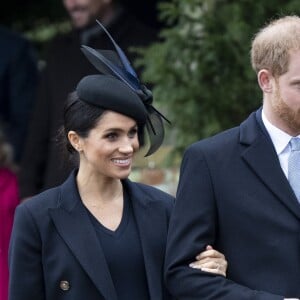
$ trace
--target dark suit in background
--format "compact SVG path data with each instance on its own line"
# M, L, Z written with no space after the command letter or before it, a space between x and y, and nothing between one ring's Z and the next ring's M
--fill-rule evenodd
M0 120L9 143L13 146L15 162L19 163L22 155L25 142L32 109L35 101L36 93L37 79L38 75L37 70L37 63L34 50L28 40L17 34L5 28L0 27Z

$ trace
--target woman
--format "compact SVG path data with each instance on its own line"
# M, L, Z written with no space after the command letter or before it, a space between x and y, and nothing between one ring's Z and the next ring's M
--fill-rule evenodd
M2 132L0 130L0 271L0 299L7 300L8 298L8 281L9 277L8 272L8 249L12 227L15 208L19 204L18 185L17 181L17 177L15 173L15 167L13 164L13 153L12 148L6 141Z
M147 154L153 153L161 145L163 129L160 115L154 108L149 100L150 92L141 86L139 92L131 88L128 84L112 75L90 75L82 79L68 101L64 111L64 129L62 133L66 141L66 146L70 153L78 157L79 165L62 185L44 192L26 201L17 208L10 248L10 300L49 299L93 300L108 299L152 300L172 299L163 285L163 269L165 249L169 218L172 208L174 199L169 195L152 187L132 182L128 178L131 170L133 157L138 150L144 126L150 131L150 149ZM226 261L222 255L209 247L198 258L191 266L224 275L226 270Z

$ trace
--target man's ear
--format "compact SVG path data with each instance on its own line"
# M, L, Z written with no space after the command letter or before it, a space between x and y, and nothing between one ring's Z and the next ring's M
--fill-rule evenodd
M81 139L78 134L74 131L69 131L67 136L68 136L69 141L75 150L79 152L82 151L82 143Z
M257 75L258 82L261 89L264 93L270 93L273 91L274 79L273 75L267 69L263 69L259 71Z

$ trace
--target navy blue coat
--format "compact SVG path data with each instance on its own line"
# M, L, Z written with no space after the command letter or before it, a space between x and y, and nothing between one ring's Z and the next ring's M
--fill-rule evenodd
M16 211L9 255L10 275L10 300L57 300L61 299L80 300L86 299L91 300L118 300L105 259L104 254L86 210L80 204L81 200L75 182L75 175L73 174L60 186L46 191L21 204ZM138 229L140 236L151 300L165 300L170 299L163 283L163 268L167 233L170 214L173 206L173 197L155 188L125 180L124 182L131 198Z
M284 297L300 297L300 206L282 170L274 147L261 119L261 110L258 110L239 126L191 145L187 150L183 159L176 203L170 222L166 259L166 274L167 286L172 294L179 299L189 300L193 299L260 300L282 299ZM209 243L225 254L229 265L227 278L188 268L187 265L201 249Z

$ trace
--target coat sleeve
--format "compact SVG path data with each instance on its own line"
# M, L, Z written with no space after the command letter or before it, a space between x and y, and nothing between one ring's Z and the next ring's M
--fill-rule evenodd
M175 206L171 217L167 245L165 267L166 271L165 276L167 287L173 296L177 299L191 300L202 299L215 299L230 300L234 299L247 300L278 300L284 297L272 294L262 291L253 290L245 286L240 285L222 276L204 272L196 269L193 269L188 266L195 258L199 251L203 251L208 244L214 245L216 234L217 221L216 214L216 206L214 201L213 185L208 167L204 157L198 148L192 146L186 152L183 159L180 178Z
M9 251L9 270L10 274L9 293L9 300L44 300L45 296L44 283L42 265L42 254L41 239L35 222L28 208L24 205L19 205L16 210Z

